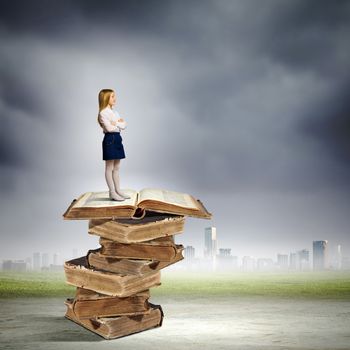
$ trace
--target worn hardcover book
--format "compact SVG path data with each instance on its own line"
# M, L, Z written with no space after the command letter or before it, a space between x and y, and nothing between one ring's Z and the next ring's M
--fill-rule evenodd
M163 319L163 312L161 306L150 304L150 310L143 314L128 316L106 317L82 318L78 318L73 311L73 304L70 299L65 302L67 309L65 317L71 320L106 339L113 339L161 326Z
M111 296L96 292L96 291L84 288L78 287L77 286L74 299L77 300L93 300L97 299L110 298ZM145 297L147 300L150 296L150 292L147 288L146 290L139 292L134 295Z
M80 258L75 259L65 262L64 269L67 283L75 286L92 290L102 294L121 297L127 297L155 286L160 285L160 272L156 271L145 275L132 275L118 274L105 271L94 270L88 266L88 262L85 256Z
M72 311L77 318L107 317L114 316L143 314L151 310L148 301L150 295L148 290L131 296L122 298L101 294L94 291L84 289L78 287L75 298L70 298L66 300L72 303Z
M82 219L105 218L141 218L145 216L147 211L151 211L171 214L184 215L201 218L210 219L212 215L206 209L201 202L189 194L159 189L146 188L138 192L131 189L123 190L132 198L121 201L110 200L107 191L103 192L88 192L82 195L77 199L73 200L69 207L63 215L64 219Z
M109 257L104 255L100 253L100 249L94 250L90 250L87 257L90 266L97 269L116 273L134 275L143 275L151 272L158 271L183 259L183 249L184 249L182 245L176 245L176 254L173 259L167 261L147 260L119 258Z
M161 237L172 235L183 232L185 220L184 216L181 216L169 214L162 214L148 211L146 216L139 220L129 219L117 219L113 220L109 219L93 219L89 220L89 234L97 235L104 238L123 243L133 243L147 241Z
M172 236L168 236L145 242L139 243L126 244L113 241L102 238L99 240L101 247L100 253L105 256L117 258L140 259L145 259L152 260L169 262L175 259L179 249L183 247L180 245L176 245Z

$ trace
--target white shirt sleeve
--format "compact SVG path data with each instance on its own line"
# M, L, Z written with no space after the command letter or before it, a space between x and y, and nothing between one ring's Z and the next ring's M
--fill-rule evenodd
M115 113L115 116L117 120L116 122L116 126L120 127L119 128L119 129L124 130L126 127L126 123L125 121L121 122L118 121L119 118L120 120L120 116L118 112L117 111L113 112Z
M108 116L108 112L107 112L104 110L102 110L99 115L99 119L100 121L103 126L104 131L109 132L119 131L119 126L117 125L113 125L112 126L111 121Z
M117 126L122 130L124 130L126 127L126 122L125 121L121 122L117 121L116 126Z

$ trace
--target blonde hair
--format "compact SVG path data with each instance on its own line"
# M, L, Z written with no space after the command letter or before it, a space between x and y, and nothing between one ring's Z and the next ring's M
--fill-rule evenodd
M99 119L99 115L101 111L109 105L110 96L114 93L114 90L110 89L103 89L99 92L98 97L99 107L99 111L98 115L97 120L100 126L102 127L101 123Z

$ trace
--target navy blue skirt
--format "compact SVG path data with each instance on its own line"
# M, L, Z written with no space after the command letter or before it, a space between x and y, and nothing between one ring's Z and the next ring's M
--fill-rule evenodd
M103 160L121 159L125 158L125 154L124 149L122 142L122 138L119 132L107 132L104 136L102 143L103 156Z

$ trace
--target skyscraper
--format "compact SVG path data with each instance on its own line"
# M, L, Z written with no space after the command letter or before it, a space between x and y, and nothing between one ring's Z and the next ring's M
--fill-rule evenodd
M277 254L277 264L281 270L287 269L288 267L288 255L286 254Z
M219 251L219 256L226 257L231 256L231 249L229 248L220 248Z
M58 264L59 266L59 253L54 253L53 256L53 265L57 266Z
M313 269L316 270L323 270L327 268L328 266L328 251L327 246L328 242L327 240L323 240L321 241L313 241Z
M272 259L270 258L258 258L257 261L257 269L261 271L272 271L274 268L274 264Z
M184 254L186 259L191 260L193 260L195 257L195 248L192 246L186 246L186 248L184 250Z
M47 253L43 253L42 256L42 267L44 268L48 268L49 266L49 254Z
M242 259L242 270L245 271L253 271L255 268L255 259L252 257L248 256L244 256Z
M342 270L342 254L341 245L337 245L336 252L336 269L340 270L341 268Z
M309 265L309 250L305 249L298 251L298 260L299 270L306 271L304 270L309 270L310 266Z
M212 259L216 257L217 251L217 241L216 228L214 227L207 227L209 228L205 228L205 244L204 257L206 258L210 258Z
M37 252L33 253L33 269L36 270L40 270L41 268L41 254L40 252Z
M32 259L31 257L27 257L25 260L25 261L27 265L27 270L31 270L33 268L32 263Z
M236 266L237 261L231 254L231 248L220 248L219 251L219 256L218 254L216 258L217 260L217 267L220 271L223 270L231 270L237 267Z
M296 270L297 266L297 254L295 253L290 253L289 264L289 269L294 270Z

